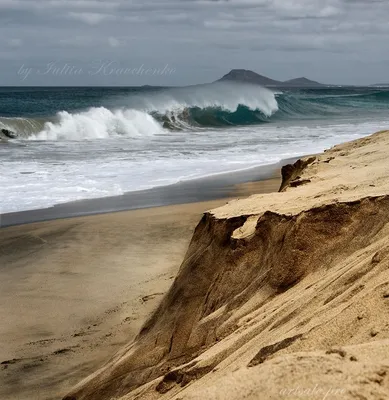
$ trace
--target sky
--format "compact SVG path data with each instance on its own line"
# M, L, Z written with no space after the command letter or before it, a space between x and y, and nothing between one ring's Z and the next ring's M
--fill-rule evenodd
M234 68L250 69L274 79L283 80L304 76L324 83L339 84L368 84L389 82L389 1L383 0L127 0L0 0L0 85L125 85L185 85L214 81Z

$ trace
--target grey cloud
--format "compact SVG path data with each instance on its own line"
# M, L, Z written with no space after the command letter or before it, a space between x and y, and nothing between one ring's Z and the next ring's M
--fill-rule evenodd
M69 18L81 21L82 22L92 25L96 25L103 21L108 20L117 19L115 16L108 14L92 12L70 12L67 14Z
M0 84L18 84L17 65L45 65L53 60L65 63L70 61L84 67L95 60L110 59L127 66L148 65L153 68L165 63L176 67L177 73L168 77L160 77L161 81L148 82L146 77L131 77L131 82L122 77L107 77L105 81L98 80L74 81L72 77L62 77L58 84L190 84L214 79L235 67L250 68L271 75L277 72L279 79L305 74L313 79L337 83L369 83L373 79L370 75L374 73L374 81L388 81L385 63L389 40L389 25L386 18L389 13L389 3L385 1L341 0L169 0L130 1L124 0L107 1L91 0L0 0L0 57L3 62L0 77ZM31 76L31 81L23 84L46 84ZM374 68L369 69L369 59L374 61ZM352 60L352 68L347 69L347 60Z

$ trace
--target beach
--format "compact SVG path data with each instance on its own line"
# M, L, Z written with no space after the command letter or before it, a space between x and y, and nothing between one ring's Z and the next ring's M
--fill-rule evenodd
M388 1L338 0L307 1L167 0L162 1L123 0L0 0L0 287L0 400L389 400L389 146Z
M58 399L65 395L69 388L93 372L112 357L122 347L133 340L148 316L156 307L172 283L187 249L196 224L206 210L225 204L228 198L278 190L280 183L280 164L268 167L250 170L233 175L214 177L155 192L137 193L137 202L122 198L104 199L61 206L50 209L2 216L2 224L14 225L0 229L0 276L0 317L2 321L0 332L1 349L0 356L0 399ZM167 204L182 201L186 203L120 212L120 207L128 208L153 205L152 201ZM48 220L43 222L32 222L40 219Z
M379 243L385 240L386 203L379 196L387 196L386 167L387 136L385 132L365 137L372 127L385 125L382 119L351 122L346 111L342 120L294 120L221 129L163 131L149 136L123 136L105 130L103 138L67 137L67 124L47 125L62 135L34 138L35 130L23 139L1 144L3 187L9 187L0 218L0 341L0 398L5 400L24 399L40 400L173 399L241 399L269 389L269 398L279 399L283 384L276 381L272 390L265 386L274 372L282 380L284 367L292 389L307 371L293 372L301 358L300 351L307 353L307 369L315 369L318 379L304 381L308 389L317 382L341 386L331 373L325 380L320 364L342 371L353 383L347 391L365 395L353 381L366 378L363 371L372 369L363 362L354 368L335 365L333 355L346 354L369 361L370 354L385 354L385 343L370 346L368 338L385 338L386 327L370 316L374 307L385 313L385 306L376 299L368 300L375 292L384 299L384 287L374 283L387 277L375 268L371 285L365 282L367 266L356 261L363 253L363 260L386 266L385 252L379 255ZM87 124L73 134L94 132L98 110L68 116ZM271 371L246 369L263 363L279 353L281 358L265 366ZM334 94L348 111L350 90ZM36 119L16 119L18 126L35 127ZM297 92L292 100L311 102L309 94ZM354 310L346 319L336 319L347 307ZM355 334L354 321L368 322ZM355 271L349 276L344 272L355 263ZM307 307L302 314L294 306ZM366 315L359 312L367 303Z
M387 321L389 290L389 214L387 154L389 150L389 131L382 131L365 138L338 145L320 154L303 158L283 168L281 191L235 199L203 214L194 231L180 267L167 292L155 303L156 307L143 325L134 340L129 340L108 362L67 392L63 400L150 399L201 399L256 400L265 392L268 399L298 398L308 396L324 399L383 399L389 396L389 326Z

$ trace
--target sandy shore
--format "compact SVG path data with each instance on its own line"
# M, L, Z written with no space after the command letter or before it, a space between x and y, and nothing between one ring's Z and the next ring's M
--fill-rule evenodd
M42 400L61 398L69 388L101 366L119 349L133 340L147 317L155 308L174 280L189 243L194 228L204 211L225 204L226 198L218 200L62 219L12 226L0 230L0 330L0 399L5 400L17 399ZM275 178L257 182L249 182L239 185L230 180L227 193L236 196L270 192L278 189L280 184L278 168L271 171ZM30 218L37 213L32 213L21 216Z
M63 400L180 400L271 400L308 398L337 400L372 399L389 399L389 182L388 177L389 131L383 131L362 139L339 145L321 154L305 158L283 169L283 189L280 193L257 194L244 199L237 199L204 214L197 226L176 277L171 286L141 330L134 341L129 340L113 358L90 376L69 390Z

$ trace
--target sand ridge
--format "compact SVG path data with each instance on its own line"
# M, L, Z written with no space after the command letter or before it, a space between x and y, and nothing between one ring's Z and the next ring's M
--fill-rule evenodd
M387 156L389 152L389 131L382 131L367 138L337 146L316 157L290 181L281 193L258 195L233 201L204 215L197 227L177 276L168 292L141 330L135 341L115 356L109 363L71 390L65 400L140 399L262 399L304 398L308 392L313 398L382 399L389 397L389 321L389 194Z

